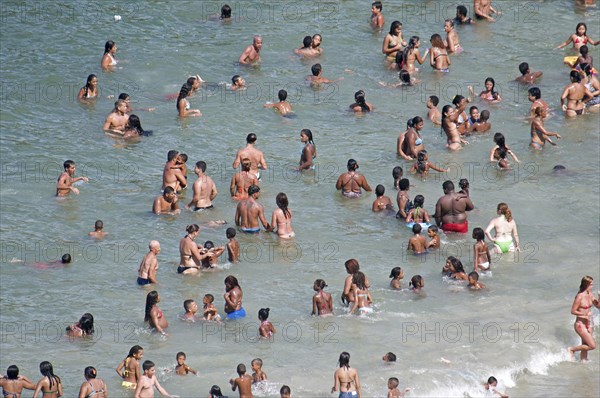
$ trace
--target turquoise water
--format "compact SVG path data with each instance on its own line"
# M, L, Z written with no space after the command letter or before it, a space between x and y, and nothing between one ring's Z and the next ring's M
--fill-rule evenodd
M571 1L498 3L504 14L497 23L457 28L465 53L452 58L452 73L440 77L424 65L419 86L403 90L379 86L378 81L395 82L396 75L383 66L381 43L394 18L403 21L405 38L419 34L425 48L431 33L443 33L443 19L453 16L456 4L429 1L385 3L385 32L373 34L368 24L370 2L234 2L234 19L229 25L206 20L222 5L215 2L47 3L6 1L1 4L1 184L0 373L15 362L26 376L37 381L39 361L50 360L63 380L66 396L76 395L84 366L94 365L114 396L129 396L112 370L135 343L145 347L144 357L157 363L161 383L169 392L182 396L202 396L216 383L225 391L238 363L261 357L270 382L258 396L277 396L281 384L289 384L295 396L327 396L340 351L349 351L361 378L364 396L384 396L388 377L396 376L418 396L481 396L478 385L493 373L510 396L599 396L599 352L591 351L589 364L569 363L564 348L577 342L569 309L583 274L598 278L599 185L598 114L566 121L559 110L560 95L569 78L561 58L571 50L553 50L584 20L591 38L599 39L598 8L579 9ZM410 231L394 219L371 214L372 193L356 201L344 200L333 188L349 157L356 159L372 187L383 183L393 198L392 167L411 165L395 158L396 138L410 116L426 116L425 99L430 95L440 96L440 108L473 84L477 93L488 75L494 77L504 99L499 105L475 104L491 111L492 132L501 131L522 162L511 172L499 172L487 162L492 134L469 139L470 145L458 153L447 153L439 129L426 122L423 136L431 161L451 167L443 176L433 172L426 182L411 177L411 195L424 194L426 207L432 214L444 180L468 177L476 209L468 215L471 227L488 225L498 202L508 202L518 225L523 251L517 257L494 259L493 275L481 278L489 289L475 293L439 277L446 255L457 255L471 269L471 236L445 236L442 251L423 260L404 254ZM278 192L287 192L294 215L295 242L281 243L272 235L240 236L242 262L215 273L183 278L177 274L178 244L186 225L220 218L232 223L235 205L227 196L235 153L249 132L256 132L269 167L260 188L268 219ZM177 217L156 217L150 213L153 198L159 193L163 163L170 148L189 154L188 167L204 159L220 193L212 213L183 213ZM558 145L535 154L528 149L529 125L524 119L530 107L525 89L510 83L518 74L517 65L524 60L545 73L538 86L555 112L545 125L563 136ZM230 272L241 281L248 318L221 326L179 322L183 300L213 293L218 310L223 310L224 279ZM146 290L135 285L136 270L151 238L161 241L159 284L161 307L170 324L167 340L147 332L142 321ZM105 98L125 91L132 95L135 108L156 107L155 112L134 111L153 135L131 145L106 137L100 128L114 101ZM372 284L375 314L367 318L347 316L339 303L347 258L357 258ZM292 53L306 34L322 33L324 76L344 80L315 92L303 81L314 61L299 61ZM198 73L211 84L191 99L192 107L201 109L203 117L178 120L174 103L164 97L177 92L188 76ZM78 162L78 175L88 175L92 181L79 187L82 194L61 201L54 198L56 179L66 158ZM319 151L317 172L300 176L289 171L298 163L300 129L311 128ZM311 319L312 282L323 277L335 297L336 317ZM415 273L424 276L426 297L388 290L390 268L401 265L407 282ZM95 315L97 332L92 340L69 341L61 331L85 312ZM240 68L235 62L255 34L263 34L262 64L257 68ZM103 97L88 107L73 99L89 73L97 73ZM257 311L268 306L278 331L272 343L256 341ZM283 118L262 106L285 87L297 117ZM174 366L177 351L186 351L188 364L200 372L198 377L176 378L163 370ZM357 118L346 110L359 88L376 107L375 113ZM105 40L117 42L119 68L110 74L99 69ZM231 93L219 85L240 73L250 86L245 92ZM76 259L71 266L41 269L32 264L53 261L70 251ZM225 242L225 228L203 228L197 241ZM102 219L109 236L98 243L86 237L96 219ZM384 366L380 357L390 350L400 358L396 366ZM570 172L561 177L550 174L553 165L564 164ZM598 60L598 47L592 47L591 54Z

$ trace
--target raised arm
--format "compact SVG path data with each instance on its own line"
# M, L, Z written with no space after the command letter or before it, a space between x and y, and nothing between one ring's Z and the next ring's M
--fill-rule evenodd
M561 49L563 48L572 42L573 42L573 36L574 36L573 34L569 36L568 40L556 47L557 49ZM588 40L589 42L589 37Z

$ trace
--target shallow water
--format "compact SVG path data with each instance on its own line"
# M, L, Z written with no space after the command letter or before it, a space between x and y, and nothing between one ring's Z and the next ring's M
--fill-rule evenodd
M364 396L384 396L389 376L414 389L410 396L482 396L478 385L493 373L510 396L599 396L599 352L592 351L587 365L567 361L565 347L577 343L570 307L583 274L598 278L599 185L598 114L566 121L559 110L561 93L569 78L561 58L570 52L552 49L570 35L578 21L587 21L589 37L599 38L598 8L578 9L567 0L548 2L498 2L504 14L497 23L457 28L465 53L452 58L452 73L439 77L425 64L418 87L404 89L381 87L378 81L395 82L396 74L384 68L380 47L392 20L403 21L405 39L419 34L425 47L432 32L443 33L443 19L453 16L456 4L427 1L385 4L385 32L372 34L367 23L370 10L365 2L232 2L235 18L229 25L205 20L221 6L220 2L158 1L107 4L81 1L58 5L30 2L3 2L0 57L2 100L0 126L2 170L0 288L0 372L15 362L23 374L37 381L39 361L49 360L63 380L66 396L76 396L85 366L94 365L114 396L129 396L112 370L134 343L145 347L144 357L158 364L162 386L179 396L203 396L214 383L226 389L238 363L261 357L270 382L257 396L277 396L281 384L290 384L295 397L327 396L340 351L349 351L360 374ZM411 166L395 157L396 138L410 116L426 116L425 99L430 95L440 96L440 108L471 84L480 92L486 77L493 76L504 99L499 105L475 104L491 111L492 132L501 131L522 162L509 172L499 172L487 162L492 133L469 139L470 145L458 153L447 153L439 129L427 122L423 134L430 160L452 168L442 175L433 172L426 181L411 177L411 196L423 193L427 210L432 214L444 180L468 177L476 209L469 214L470 228L487 225L500 201L509 203L518 224L523 252L493 260L493 273L481 277L487 291L472 292L439 276L447 255L459 256L470 271L473 240L468 236L446 236L442 250L422 259L404 254L410 231L394 219L371 214L372 193L356 201L343 200L333 187L348 158L355 158L372 187L383 183L393 198L391 171L395 165ZM243 261L220 272L184 278L177 274L178 244L186 225L220 218L232 223L235 206L227 196L234 155L249 132L256 132L270 168L263 178L261 199L269 219L277 192L287 192L294 215L295 241L284 243L270 235L240 236ZM188 154L190 173L196 160L205 160L220 193L214 211L156 218L150 211L153 197L158 194L166 151L176 148ZM524 119L530 107L525 90L508 82L518 75L517 65L525 60L545 73L538 85L555 112L545 125L563 136L558 145L535 154L528 149L529 125ZM223 311L223 280L230 272L240 280L248 317L241 322L187 324L179 321L183 300L213 293L218 310ZM161 240L159 283L162 310L170 323L168 339L147 332L142 321L146 292L135 284L136 270L150 239ZM131 93L135 108L157 107L155 112L134 111L153 135L131 145L106 137L100 127L114 103L105 96ZM357 258L372 284L375 314L368 317L347 316L339 303L347 258ZM226 83L236 73L244 76L250 88L234 94L214 84L191 99L192 107L201 109L203 117L179 120L169 94L175 93L189 75L198 73L210 83ZM322 33L325 53L320 59L326 77L345 79L316 92L303 82L314 61L299 61L291 52L306 34ZM92 181L79 187L81 194L61 201L54 198L55 182L66 158L78 162L77 175L88 175ZM288 169L297 165L300 129L311 128L317 145L319 165L314 173L299 176ZM335 298L336 317L322 319L310 318L313 280L324 278ZM412 275L421 274L426 282L423 296L388 290L390 269L399 265L405 270L405 286ZM97 332L92 340L69 341L61 331L86 311L95 315ZM264 35L261 67L244 69L234 63L256 33ZM73 99L90 72L98 75L103 98L88 107ZM273 343L257 341L257 311L268 306L278 331ZM261 106L285 87L297 117L283 118ZM118 44L119 68L111 74L99 71L103 43L110 38ZM364 89L377 111L361 118L347 113L356 90ZM174 366L177 351L186 351L188 364L199 371L199 377L176 378L163 370ZM54 261L67 251L75 255L74 265L44 269L33 264ZM109 236L98 243L86 237L96 219L102 219ZM225 227L202 229L199 239L225 243ZM399 361L390 367L380 360L388 350L397 353ZM555 164L566 165L567 175L551 175ZM597 46L590 53L599 60Z

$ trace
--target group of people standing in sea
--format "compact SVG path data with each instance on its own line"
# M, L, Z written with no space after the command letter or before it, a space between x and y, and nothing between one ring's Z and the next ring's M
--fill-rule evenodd
M457 193L452 181L443 182L443 194L436 203L435 212L431 218L423 207L424 197L418 194L412 201L408 195L411 184L398 165L392 172L397 193L397 213L382 184L378 185L372 211L393 214L410 227L414 235L408 243L408 250L420 255L441 246L438 228L447 233L469 233L467 212L474 208L468 181L461 179ZM445 39L436 33L430 37L431 48L420 54L421 38L414 36L404 40L401 21L393 21L381 45L387 67L398 71L400 82L391 86L408 86L419 84L417 63L422 64L429 58L430 67L441 73L450 73L451 58L463 52L456 26L492 22L496 11L488 0L474 0L473 10L477 20L468 18L466 6L458 6L456 18L444 21ZM237 170L231 180L230 195L235 205L234 223L239 231L249 234L259 233L261 224L266 232L275 232L282 241L295 238L289 199L284 192L277 193L270 223L266 218L260 199L261 171L268 170L264 153L256 147L257 135L252 133L246 136L246 146L237 151L232 167ZM507 203L499 203L496 216L485 229L473 228L473 271L467 275L459 258L449 258L442 273L453 279L468 281L471 288L482 289L478 274L491 270L491 256L485 237L493 242L492 252L505 253L520 249L516 224ZM588 46L600 44L587 36L587 25L580 23L571 37L558 47L564 47L571 43L580 55L564 58L570 69L570 82L561 94L561 105L566 117L574 117L600 109L600 87ZM471 105L468 115L466 109L476 94L470 89L470 97L456 96L451 104L438 109L439 98L431 96L427 103L427 120L440 127L447 135L447 148L452 151L463 148L465 135L490 131L489 112ZM210 240L201 245L194 242L200 231L198 224L190 224L179 243L180 261L177 272L183 275L215 270L218 257L226 252L231 263L239 262L240 250L235 228L226 228L227 245L215 246ZM163 169L162 193L153 200L152 211L158 215L182 216L179 202L188 187L186 155L171 149ZM143 349L136 345L117 370L125 387L135 389L135 397L153 397L155 387L162 395L171 396L156 379L154 362L147 361L140 365ZM413 163L410 172L426 177L430 169L440 172L447 171L430 161L421 134L425 121L418 115L408 121L406 130L398 136L397 151L399 157ZM5 396L19 397L23 389L35 389L34 396L42 392L46 398L62 396L62 383L49 362L40 363L41 380L36 384L20 374L16 366L11 366L0 382ZM585 276L570 312L576 316L575 329L583 344L569 348L570 354L581 351L581 360L587 360L587 352L596 348L592 332L591 307L600 305L592 292L592 277ZM341 297L349 312L367 315L373 312L369 279L359 268L358 259L349 259L345 264L347 273ZM129 94L122 93L106 119L102 130L125 139L136 139L151 132L142 129L140 118L132 113ZM193 166L197 178L192 187L192 199L183 207L190 211L210 212L218 194L215 183L206 172L210 165L200 159ZM547 130L543 123L550 110L538 87L530 87L531 149L541 150L546 142L556 145L549 137L561 138L559 134ZM364 175L358 173L358 160L348 159L346 172L340 175L334 187L350 200L372 190ZM361 397L358 372L349 366L350 353L342 352L332 392L339 391L340 398ZM247 314L242 304L243 293L237 277L230 275L225 278L224 311L229 320L244 318ZM202 116L200 109L192 109L189 99L205 84L200 75L188 77L176 99L176 111L180 117ZM139 286L156 285L160 242L152 240L138 270L137 281ZM158 306L160 295L155 289L147 293L144 320L152 329L166 336L169 324ZM211 293L203 296L203 316L195 315L200 310L194 299L185 299L183 320L221 321ZM303 145L297 172L311 172L316 166L317 150L311 129L301 129L299 137ZM312 315L324 316L333 315L333 295L324 291L328 284L322 279L316 279L313 286ZM75 177L75 161L67 160L56 184L56 196L80 193L73 183L90 180L85 176ZM96 369L90 365L84 372L85 382L81 385L79 397L108 396L106 384L96 377ZM507 145L502 133L496 133L490 157L502 170L509 167L507 156L519 161ZM256 35L239 57L239 64L252 66L259 64L263 38ZM293 52L303 57L317 58L323 54L322 35L304 37L303 46ZM239 377L230 381L233 391L239 390L241 397L252 397L250 386L257 379L246 374L246 367L241 363L236 369ZM79 321L66 329L70 337L90 336L94 333L93 316L87 312ZM112 71L118 63L116 56L117 44L107 40L101 63L102 70ZM77 96L84 102L98 98L98 77L91 74ZM261 308L258 312L260 338L271 339L276 331L268 320L270 308ZM376 107L367 101L365 90L358 90L350 109L356 113L371 113ZM485 80L485 89L477 96L484 102L497 103L503 100L495 90L495 80L490 77ZM372 3L370 25L380 31L385 25L382 1ZM279 102L264 104L286 116L293 112L284 89L278 92ZM518 67L522 75L515 80L529 86L542 76L542 72L532 72L524 61ZM312 86L332 83L323 76L321 64L314 64L309 79ZM391 289L400 289L404 274L400 266L391 270ZM388 379L389 398L402 396L397 377ZM185 353L177 353L178 374L196 373L184 363ZM418 294L424 286L424 277L416 275L411 278L410 289ZM230 90L243 90L246 82L240 75L233 75ZM221 20L226 23L231 17L231 6L222 7ZM227 224L225 220L209 220L205 225L215 227ZM290 387L282 386L281 397L290 397ZM219 387L211 389L210 397L222 396ZM264 381L260 368L252 366L260 381ZM101 220L94 233L103 232ZM420 232L427 230L429 242Z

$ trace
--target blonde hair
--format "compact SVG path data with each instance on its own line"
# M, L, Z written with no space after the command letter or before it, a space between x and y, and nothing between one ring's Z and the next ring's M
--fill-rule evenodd
M505 203L499 203L497 207L497 211L500 211L501 214L505 216L505 217L508 222L512 221L512 213L507 204Z

